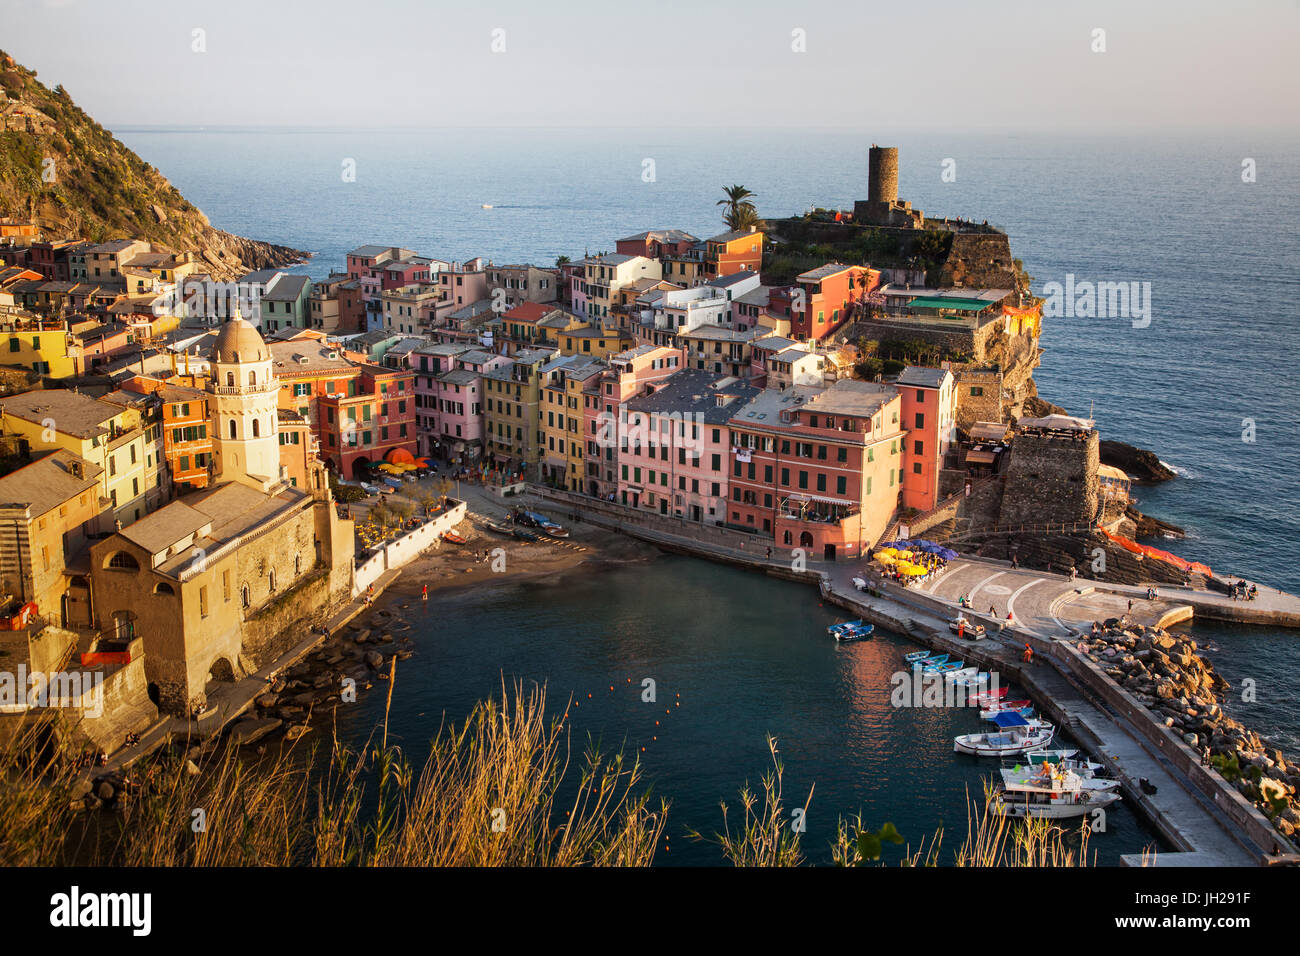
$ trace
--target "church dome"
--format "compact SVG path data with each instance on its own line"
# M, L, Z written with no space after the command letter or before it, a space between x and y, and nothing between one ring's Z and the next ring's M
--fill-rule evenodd
M223 363L256 362L267 360L269 356L267 346L255 327L245 320L237 316L223 323L217 334L213 351L213 361Z

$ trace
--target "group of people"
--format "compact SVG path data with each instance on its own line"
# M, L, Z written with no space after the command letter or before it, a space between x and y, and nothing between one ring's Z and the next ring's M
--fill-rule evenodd
M1230 596L1234 601L1239 600L1255 600L1257 596L1258 590L1256 585L1252 583L1248 584L1245 580L1240 579L1230 585Z

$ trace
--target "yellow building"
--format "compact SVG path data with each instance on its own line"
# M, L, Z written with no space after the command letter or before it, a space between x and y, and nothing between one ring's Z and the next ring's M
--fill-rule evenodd
M65 449L102 470L99 479L101 497L107 500L98 531L112 530L116 521L129 525L162 503L163 498L157 448L162 436L143 426L139 408L118 406L67 390L45 389L0 398L0 433L23 436L33 451Z
M565 355L581 355L588 358L606 359L611 355L625 351L636 346L636 341L631 332L616 329L587 326L558 332L556 336L561 353Z
M70 377L80 373L79 350L70 337L67 323L61 319L44 319L23 311L7 314L0 323L0 336L7 342L7 347L0 355L0 363L10 366L19 366L54 379Z
M91 533L102 508L98 488L100 475L98 467L63 450L50 453L0 479L0 525L5 529L4 542L0 547L0 590L5 598L23 604L35 601L38 614L45 620L66 628L89 624L89 583L73 567L85 561Z

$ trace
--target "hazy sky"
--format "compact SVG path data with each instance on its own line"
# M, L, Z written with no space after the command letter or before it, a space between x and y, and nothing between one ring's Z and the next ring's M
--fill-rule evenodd
M796 126L1040 128L1295 127L1300 6L1293 0L1067 2L1063 0L903 0L890 6L873 0L712 2L708 0L465 0L456 3L380 0L0 0L0 46L52 87L61 82L79 104L110 129L136 125L467 126ZM1093 52L1097 28L1104 30L1105 52ZM193 52L200 29L205 52Z

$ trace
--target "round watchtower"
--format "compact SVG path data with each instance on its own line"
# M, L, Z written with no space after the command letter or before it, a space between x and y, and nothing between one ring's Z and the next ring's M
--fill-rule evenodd
M868 201L890 203L897 201L898 191L898 147L880 147L873 144L869 150L869 164Z

